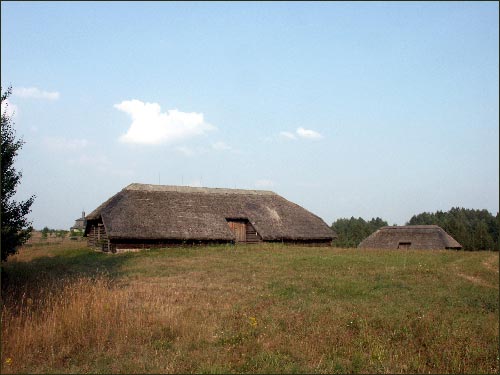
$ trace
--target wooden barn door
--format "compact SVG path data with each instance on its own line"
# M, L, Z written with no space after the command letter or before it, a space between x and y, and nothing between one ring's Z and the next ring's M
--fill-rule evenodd
M235 235L235 242L239 243L240 242L246 242L246 226L245 221L242 221L228 220L228 225Z

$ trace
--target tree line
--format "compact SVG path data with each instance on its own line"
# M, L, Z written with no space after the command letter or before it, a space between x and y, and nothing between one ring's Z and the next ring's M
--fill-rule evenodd
M500 216L498 212L494 217L488 210L470 209L455 207L446 212L440 211L433 213L424 212L413 216L405 225L438 225L459 242L462 246L464 250L493 250L498 251L500 248L499 238L500 228ZM336 232L338 237L333 243L335 247L357 247L361 241L380 228L388 225L386 221L378 217L367 221L361 218L357 218L351 217L350 219L344 218L339 219L334 222L331 227Z
M69 230L55 229L51 229L46 226L40 231L42 235L42 239L46 239L50 236L54 236L61 239L67 237L69 234L69 237L79 237L83 236L83 232L81 231L76 231L72 229L68 231Z
M388 225L387 221L380 218L373 218L369 221L365 221L362 217L356 218L352 217L349 219L345 218L337 219L332 225L332 229L337 233L337 238L333 243L334 246L339 247L357 247L361 241L380 228Z
M410 225L424 225L433 224L438 225L458 241L462 245L464 250L499 250L499 239L500 217L498 212L495 217L488 210L470 209L455 207L446 212L438 211L434 213L428 213L426 212L413 216L407 224Z

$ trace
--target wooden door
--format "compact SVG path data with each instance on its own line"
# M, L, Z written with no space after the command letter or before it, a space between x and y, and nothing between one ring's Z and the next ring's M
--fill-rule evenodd
M235 242L239 243L240 242L246 242L246 227L245 222L233 221L228 221L228 225L235 235Z

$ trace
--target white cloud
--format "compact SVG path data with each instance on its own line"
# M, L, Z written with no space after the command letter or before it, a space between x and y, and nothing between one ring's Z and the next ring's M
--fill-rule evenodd
M216 127L205 122L203 114L192 112L191 113L183 112L173 109L162 113L159 103L145 103L139 100L133 100L124 101L119 104L114 105L115 108L130 115L132 119L132 123L126 133L120 137L120 141L128 143L149 144L158 144L178 141L184 139L202 135L209 131L217 129Z
M174 150L183 155L189 157L206 154L212 151L219 152L226 152L239 153L239 151L234 149L223 141L218 142L212 143L210 148L204 147L189 147L184 145L176 146Z
M52 151L58 150L59 151L76 151L84 149L88 145L88 141L85 139L68 139L64 137L44 137L42 141L44 145Z
M293 133L285 131L281 131L283 132L280 132L280 136L283 138L290 139L294 140L298 138L293 134Z
M273 181L266 179L260 179L255 182L255 186L258 187L265 187L267 188L272 187L275 185Z
M17 87L13 89L12 94L19 97L26 98L44 99L49 100L57 100L60 96L60 92L50 92L41 90L35 87L23 88L25 87Z
M232 150L232 147L226 144L225 142L219 141L220 142L213 143L212 146L213 149L219 151L227 151Z
M10 102L9 99L5 99L1 104L1 111L2 115L4 112L8 115L6 116L12 117L16 112L17 114L17 106Z
M296 129L295 133L294 133L287 131L282 131L279 133L280 137L285 139L292 140L297 140L298 138L313 139L311 140L317 139L315 140L320 139L324 137L319 133L313 130L307 129L302 128L304 127L300 127Z
M296 132L300 137L310 139L320 139L324 137L319 133L313 130L305 129L301 127L299 127L296 131Z

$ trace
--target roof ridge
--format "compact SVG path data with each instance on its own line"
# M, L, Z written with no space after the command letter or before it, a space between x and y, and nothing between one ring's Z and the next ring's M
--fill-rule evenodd
M125 191L141 191L162 192L166 191L170 192L191 193L219 194L239 194L262 195L277 195L276 193L271 191L265 190L252 190L240 189L218 188L198 187L167 185L142 184L140 183L131 183L122 190Z
M433 224L429 225L414 225L394 226L385 226L378 229L403 229L401 228L410 229L434 229L438 228L443 229L437 225Z

